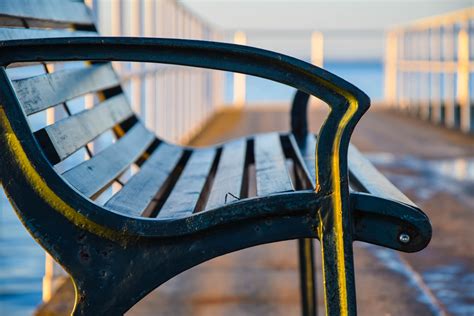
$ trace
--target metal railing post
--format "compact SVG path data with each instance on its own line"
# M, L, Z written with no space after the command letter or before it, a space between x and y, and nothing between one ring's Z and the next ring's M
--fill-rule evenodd
M234 106L243 107L245 103L246 99L246 76L238 73L234 73L233 92L233 100ZM245 45L247 41L246 34L241 31L237 31L234 35L234 43L237 44Z
M398 48L398 40L396 34L393 32L388 32L386 36L385 64L385 80L384 84L385 98L388 103L391 107L395 106L397 102L397 98L396 94L397 88L397 64L398 56L397 58Z
M460 118L461 131L469 132L471 128L470 106L469 87L469 46L468 23L468 19L461 21L461 28L458 34L457 64L457 101L459 104L461 113Z

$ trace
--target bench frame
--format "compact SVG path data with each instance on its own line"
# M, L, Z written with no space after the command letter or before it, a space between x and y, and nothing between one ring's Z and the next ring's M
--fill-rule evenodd
M319 239L323 250L323 262L326 310L328 315L356 315L356 307L352 247L353 241L360 240L407 252L422 250L431 239L431 227L427 218L414 204L379 178L355 178L358 189L372 194L350 192L348 162L349 140L356 124L369 107L369 98L353 85L320 68L287 56L251 47L211 42L173 39L86 37L5 41L0 43L0 135L1 154L0 179L21 220L35 238L70 274L76 287L75 315L110 313L122 314L153 289L179 273L216 256L260 244L289 239L300 239L301 264L304 313L310 315L316 314L312 239ZM292 112L292 125L296 142L302 143L307 132L306 113L307 94L313 95L327 103L331 110L317 138L315 190L241 200L218 211L195 215L186 219L160 220L131 217L108 211L86 199L68 185L52 168L31 132L12 85L5 72L5 67L14 62L48 62L73 60L154 62L183 65L238 72L268 79L294 87L301 92L296 96ZM270 204L277 204L282 211L269 217L264 210ZM398 237L403 233L410 235L410 242L402 243ZM376 226L386 232L382 235L371 230ZM261 237L257 239L252 232L261 228Z

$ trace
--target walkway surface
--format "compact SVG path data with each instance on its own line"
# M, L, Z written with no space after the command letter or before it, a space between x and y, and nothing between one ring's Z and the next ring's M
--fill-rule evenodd
M398 114L384 111L372 111L365 116L358 126L352 140L383 172L430 216L434 230L433 240L427 249L417 254L404 254L360 243L355 243L355 256L358 309L360 315L474 315L474 192L474 138ZM300 315L296 241L289 241L256 247L220 257L192 269L171 280L150 294L130 311L129 315ZM219 113L193 141L192 145L203 146L252 133L280 130L288 131L288 108L266 108L241 111L232 109ZM316 132L326 114L323 110L313 109L310 116L311 130ZM321 277L319 272L318 287L320 315L324 314L322 300ZM67 302L71 302L71 291L63 291ZM69 304L62 304L58 309L67 312ZM318 255L318 271L320 271L320 259Z
M366 153L380 169L430 216L434 230L433 240L427 249L417 254L405 254L359 243L355 243L355 256L358 309L360 315L474 315L474 202L474 138L401 115L384 111L372 111L365 116L358 126L353 137L353 143ZM138 304L130 311L130 315L300 315L296 241L290 241L256 247L221 257L192 269L169 281ZM289 129L287 108L242 111L228 110L220 113L191 144L203 146L252 133L280 130L284 131ZM325 116L325 111L315 109L310 112L311 130L316 132ZM321 284L318 284L320 315L324 315Z

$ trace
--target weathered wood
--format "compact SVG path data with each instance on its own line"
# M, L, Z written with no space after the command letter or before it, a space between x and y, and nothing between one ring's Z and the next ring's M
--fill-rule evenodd
M44 128L36 133L46 133L49 139L48 143L53 145L54 149L61 161L97 137L102 133L123 121L133 115L132 111L125 96L121 94L108 99L89 110L85 110L77 114L68 117Z
M160 195L160 191L164 190L164 186L174 169L177 165L183 153L183 148L162 142L141 167L140 171L131 178L120 191L115 194L104 206L128 215L137 216L143 215L143 213L154 199Z
M14 17L12 18L13 17L1 16L0 14L0 26L5 27L24 27L24 23L23 23L22 19Z
M178 218L187 216L193 213L203 189L212 166L216 155L216 149L197 149L192 153L190 158L168 198L158 214L158 219Z
M15 80L12 82L17 94L26 114L29 115L43 110L66 101L85 94L119 85L119 80L112 67L111 64L103 64L79 69L74 69L60 70L53 73L41 75L25 79Z
M316 138L314 134L308 133L305 138L303 138L297 141L297 145L301 154L306 172L313 187L315 186L316 179L315 166L316 142Z
M206 206L207 210L219 207L241 198L242 180L243 182L246 153L246 139L240 139L228 143L223 146L222 152L217 169L210 194Z
M282 148L279 134L275 133L271 133L269 134L257 135L255 138L255 145L254 149L255 153L256 180L257 184L257 195L262 196L270 194L291 191L294 189L286 166L286 160Z
M93 20L86 5L82 2L78 2L59 0L37 0L33 1L29 0L16 0L12 1L7 0L3 1L0 1L0 16L15 17L27 19L41 20L64 23L66 24L93 25Z
M33 39L40 38L80 37L97 36L97 32L87 31L80 31L58 30L30 29L18 28L0 28L0 40L4 41L9 40Z
M397 200L412 206L417 206L400 191L386 178L363 156L355 146L351 145L350 144L348 152L348 164L350 175L350 182L359 189L376 196L388 199Z
M146 129L141 123L137 123L132 129L115 143L102 151L90 159L69 170L62 174L65 180L86 196L91 197L114 180L118 176L132 163L137 160L150 145L155 138L153 134Z

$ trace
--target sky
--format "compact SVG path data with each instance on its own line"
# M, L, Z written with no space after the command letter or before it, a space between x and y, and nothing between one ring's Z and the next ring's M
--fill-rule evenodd
M386 30L394 26L401 25L424 17L441 14L460 9L474 6L474 0L318 0L294 1L269 0L181 0L178 1L208 22L214 27L222 31L226 39L230 40L234 31L239 30L245 31L247 35L248 45L262 47L303 58L308 58L310 49L310 35L313 30L324 32L324 50L325 60L382 60L384 53L384 35Z

